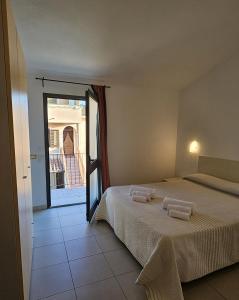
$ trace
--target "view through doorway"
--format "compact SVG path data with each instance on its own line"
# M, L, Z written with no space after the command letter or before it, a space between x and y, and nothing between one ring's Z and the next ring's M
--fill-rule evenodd
M50 186L48 188L48 206L52 207L85 203L86 201L86 103L84 97L69 97L59 95L45 94L45 109L47 114L48 146L48 156L47 160L48 168L48 181Z

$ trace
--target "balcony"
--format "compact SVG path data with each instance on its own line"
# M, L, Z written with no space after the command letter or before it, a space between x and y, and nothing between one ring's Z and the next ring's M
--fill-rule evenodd
M86 203L86 182L85 165L86 157L85 153L75 153L71 155L67 154L49 154L50 176L51 202L51 206L57 206L73 204Z

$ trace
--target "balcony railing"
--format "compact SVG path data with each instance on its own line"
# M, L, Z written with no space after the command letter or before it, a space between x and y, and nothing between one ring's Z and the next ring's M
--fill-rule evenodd
M49 157L50 181L50 185L51 189L68 188L78 187L86 185L86 175L85 171L86 163L86 153L74 153L73 155L59 154L50 154Z

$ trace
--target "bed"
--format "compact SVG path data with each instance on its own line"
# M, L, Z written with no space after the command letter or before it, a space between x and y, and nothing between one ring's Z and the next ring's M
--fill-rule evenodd
M228 189L227 181L214 179L210 182L195 182L193 178L144 185L155 188L158 197L149 203L138 203L131 200L129 195L131 186L110 187L104 194L96 213L96 220L106 220L111 226L118 237L126 246L143 268L136 281L145 287L148 300L179 300L183 298L181 283L194 280L214 271L239 262L239 183L233 183ZM198 170L202 173L230 180L235 182L239 182L239 162L235 162L200 156ZM196 202L196 212L188 222L169 217L162 207L162 201L165 196Z

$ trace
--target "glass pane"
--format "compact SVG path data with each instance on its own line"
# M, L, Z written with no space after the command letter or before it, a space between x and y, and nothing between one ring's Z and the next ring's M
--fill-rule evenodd
M71 108L74 107L76 109L85 109L85 101L83 100L74 100L70 99L56 98L48 98L48 103L49 107L53 106L54 107L67 107Z
M95 169L90 175L90 206L91 208L94 204L96 200L97 201L99 196L98 181L98 169Z
M90 98L89 99L89 110L90 114L89 119L89 150L90 158L93 160L97 159L97 143L98 137L97 139L98 133L98 104L94 99Z

